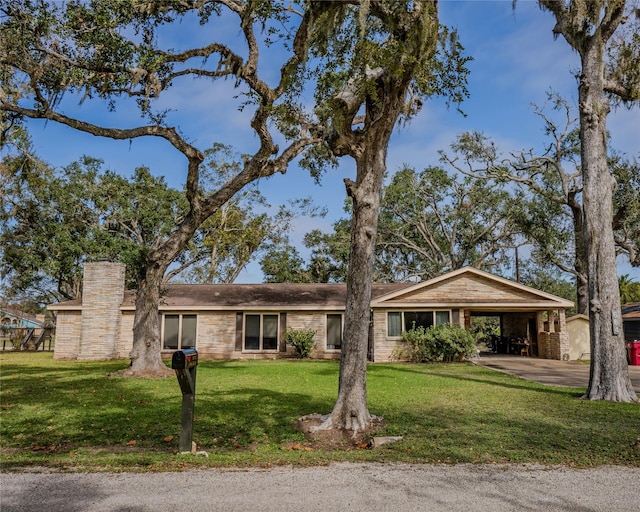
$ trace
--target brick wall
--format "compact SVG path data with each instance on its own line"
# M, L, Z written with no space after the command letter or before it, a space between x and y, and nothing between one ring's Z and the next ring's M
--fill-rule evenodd
M374 338L374 362L387 362L400 359L400 351L404 348L405 344L401 339L395 338L389 338L387 335L387 314L388 310L376 309L373 314L374 322L373 336Z
M56 339L54 347L54 359L77 359L79 351L81 324L81 311L58 311L56 325Z
M123 311L121 319L119 338L116 347L115 357L125 359L129 358L133 345L133 329L135 313L134 311Z
M550 326L549 322L542 319L542 315L538 315L538 327L546 330L538 331L538 357L546 359L567 360L570 358L570 337L567 329L566 318L564 310L560 310L559 314L554 317L549 313L549 317L553 317L551 325L555 331L551 332L547 330Z
M235 353L236 321L236 311L229 312L201 312L197 314L197 336L196 347L201 358L216 359L235 359L240 358L240 353Z
M197 349L200 356L204 359L248 359L294 357L294 349L288 345L286 352L256 352L250 351L244 352L235 350L236 330L236 311L226 312L214 311L212 312L198 312L197 341ZM326 312L287 312L286 328L301 329L311 329L317 331L314 338L317 344L316 348L310 356L314 358L338 358L341 351L326 351Z

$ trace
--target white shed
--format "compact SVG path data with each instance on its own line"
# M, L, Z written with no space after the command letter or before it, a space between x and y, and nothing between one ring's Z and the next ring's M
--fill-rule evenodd
M570 345L569 356L570 360L590 359L590 326L588 316L581 314L577 314L567 318L567 329L569 336L569 347Z

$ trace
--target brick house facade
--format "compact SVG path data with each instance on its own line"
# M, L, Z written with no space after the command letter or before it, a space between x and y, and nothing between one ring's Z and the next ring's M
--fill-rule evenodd
M283 342L286 328L314 330L317 346L311 357L339 359L345 308L346 284L244 284L208 285L168 284L163 291L160 309L163 353L170 354L178 348L196 347L201 358L222 359L244 359L290 357L294 351ZM448 323L469 329L472 316L499 316L504 339L528 338L535 356L560 359L569 353L569 341L564 310L572 306L572 302L472 268L466 267L420 283L373 284L372 290L369 356L374 363L394 360L402 346L401 332L415 323L422 325ZM124 290L124 265L110 262L97 262L85 264L83 298L48 306L57 316L55 359L88 360L127 358L132 347L135 292Z

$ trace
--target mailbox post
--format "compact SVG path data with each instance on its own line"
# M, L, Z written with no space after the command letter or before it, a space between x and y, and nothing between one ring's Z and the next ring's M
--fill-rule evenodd
M198 352L194 349L185 349L174 352L172 359L172 367L175 371L182 393L181 435L179 445L181 453L192 452L192 447L193 421L194 415L195 394L196 382L196 374L198 362Z

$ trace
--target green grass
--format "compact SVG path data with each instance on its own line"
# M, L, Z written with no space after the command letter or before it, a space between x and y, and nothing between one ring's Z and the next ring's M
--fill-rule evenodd
M50 353L1 353L0 358L0 462L4 471L33 466L71 470L148 471L177 470L194 467L267 466L284 464L313 465L339 461L478 463L523 463L562 464L580 467L609 464L640 466L640 405L579 400L584 390L540 385L469 364L370 364L368 372L369 411L385 418L386 426L378 435L402 435L403 441L378 448L339 451L291 450L293 444L305 445L305 437L292 426L298 417L312 413L329 413L337 395L338 361L202 361L198 367L194 440L210 457L178 454L182 396L176 379L126 379L108 375L126 366L127 362L54 362Z

